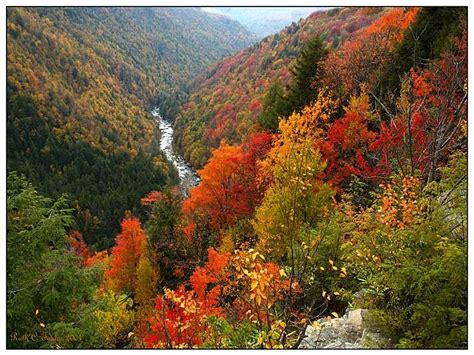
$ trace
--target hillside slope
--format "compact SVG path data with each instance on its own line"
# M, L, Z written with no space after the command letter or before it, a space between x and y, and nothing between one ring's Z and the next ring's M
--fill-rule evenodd
M164 114L171 114L183 96L186 82L213 62L252 43L254 37L237 22L193 8L23 8L8 8L7 21L8 170L21 172L44 193L53 197L67 191L73 200L78 200L78 211L86 210L88 217L81 229L90 228L85 239L92 242L116 231L124 210L137 207L141 195L168 182L169 169L159 150L158 130L148 110L150 106L159 103ZM140 188L131 192L128 185L133 181Z
M287 84L289 80L291 67L306 42L317 34L321 34L327 45L335 49L345 40L355 37L360 30L368 26L384 12L384 8L343 8L314 13L307 18L292 24L276 34L265 38L259 43L215 64L196 80L190 98L181 108L177 121L176 144L188 161L199 168L208 160L210 148L218 146L221 140L225 139L229 142L238 142L253 129L262 106L263 95L272 82L277 79Z

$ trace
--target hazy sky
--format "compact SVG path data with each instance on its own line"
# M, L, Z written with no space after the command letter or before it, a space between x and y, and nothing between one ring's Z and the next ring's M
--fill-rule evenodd
M223 14L233 19L238 21L260 37L264 37L268 35L276 33L293 22L297 22L300 18L304 18L314 12L328 9L328 7L242 7L203 7L202 9L209 12Z

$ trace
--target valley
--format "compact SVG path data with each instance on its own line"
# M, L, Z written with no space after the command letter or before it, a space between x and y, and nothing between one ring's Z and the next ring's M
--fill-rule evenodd
M468 349L468 7L334 7L313 12L308 8L258 8L132 7L7 7L6 154L6 347L15 349ZM258 22L259 16L272 20L268 27Z

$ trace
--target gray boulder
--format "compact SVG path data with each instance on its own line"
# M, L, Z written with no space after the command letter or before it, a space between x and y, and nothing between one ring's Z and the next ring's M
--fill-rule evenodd
M367 324L368 310L364 309L357 309L353 310L348 310L343 317L328 319L323 318L318 320L311 325L307 326L304 338L299 347L305 349L347 349L370 348L384 348L389 344L389 340L383 338L377 331L369 330Z

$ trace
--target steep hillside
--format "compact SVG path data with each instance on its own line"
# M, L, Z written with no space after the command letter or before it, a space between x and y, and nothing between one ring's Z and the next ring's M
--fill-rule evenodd
M343 8L314 13L309 17L287 27L279 33L267 37L257 44L217 63L196 80L192 93L189 99L182 107L177 120L177 131L176 142L186 158L195 166L202 166L209 158L209 148L216 147L222 139L232 142L238 142L252 130L262 106L262 99L266 90L275 79L281 80L284 84L288 83L292 64L307 41L319 32L329 47L336 48L343 42L356 36L359 31L369 25L387 10L380 8Z
M104 137L102 146L106 149L113 149L128 144L135 148L151 144L153 129L146 113L134 107L147 104L151 100L161 99L166 109L173 105L164 98L183 92L186 83L197 73L213 62L250 44L253 37L239 24L224 17L206 13L197 9L163 8L44 8L12 8L8 14L8 69L9 81L14 87L21 88L23 93L31 92L39 106L56 122L69 123L67 129L72 130L74 135L90 142L96 142L102 134L101 129L113 122L115 139ZM40 97L39 92L48 92L49 96ZM90 120L98 115L106 120Z
M67 191L74 200L78 200L77 209L92 214L82 227L90 229L85 238L92 242L118 229L118 222L125 210L137 207L139 197L150 190L167 183L170 172L158 148L158 130L148 110L151 105L160 104L164 114L172 114L184 93L186 82L213 62L252 43L254 37L235 21L192 8L28 8L8 8L7 19L8 170L24 174L44 193L53 197ZM140 190L131 192L127 184L133 180ZM77 176L87 180L86 188L77 181Z

